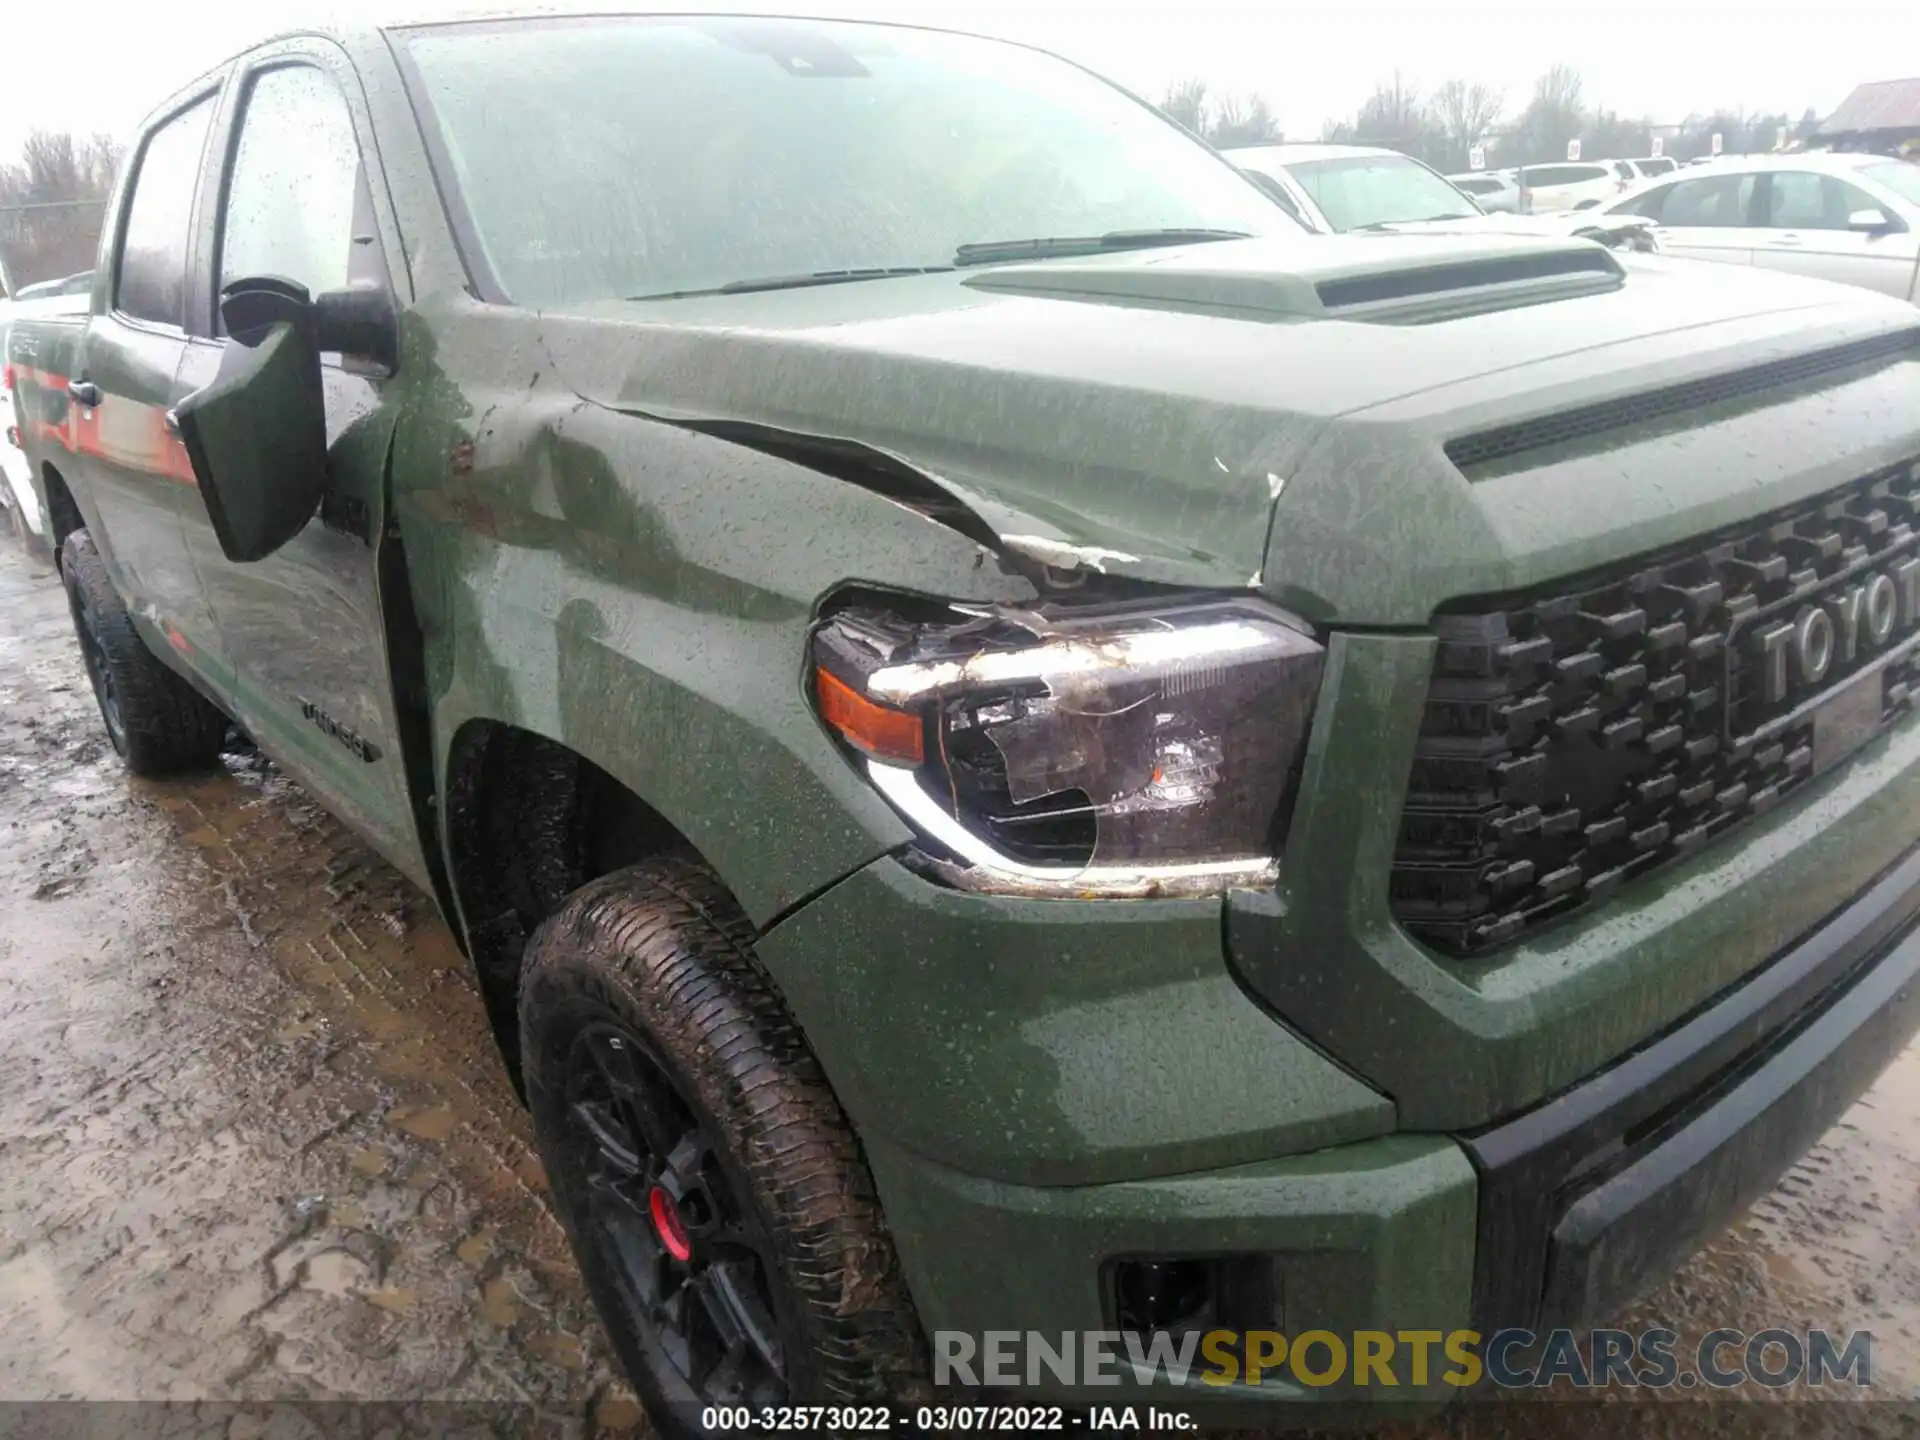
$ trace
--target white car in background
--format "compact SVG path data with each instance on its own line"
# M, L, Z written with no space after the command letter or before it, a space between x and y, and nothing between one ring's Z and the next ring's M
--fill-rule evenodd
M1634 180L1618 171L1612 161L1558 162L1521 167L1515 174L1521 188L1527 192L1533 213L1595 208L1617 197Z
M1920 165L1869 154L1808 152L1728 159L1643 187L1606 207L1609 215L1636 215L1658 222L1663 249L1676 256L1755 266L1843 282L1920 304Z
M46 528L18 428L24 421L16 399L13 366L6 361L8 333L13 321L24 316L87 312L93 283L93 272L89 271L23 287L9 299L0 299L0 388L0 416L4 416L5 434L0 440L0 507L7 511L6 522L24 539L46 535Z
M1674 157L1664 155L1631 158L1613 161L1617 176L1631 184L1662 178L1676 172L1681 166Z
M1519 214L1525 212L1524 198L1511 173L1482 171L1448 175L1444 177L1458 189L1471 196L1480 208L1489 213Z
M1496 234L1589 238L1613 248L1657 249L1654 224L1638 218L1587 213L1554 215L1486 213L1474 200L1430 167L1400 152L1376 147L1333 145L1282 144L1224 148L1221 153L1312 232L1327 234L1365 232Z

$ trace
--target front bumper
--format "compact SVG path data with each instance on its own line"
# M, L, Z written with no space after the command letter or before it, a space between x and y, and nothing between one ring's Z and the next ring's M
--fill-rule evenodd
M1352 1346L1356 1332L1478 1332L1604 1321L1721 1230L1815 1144L1920 1028L1920 850L1915 850L1820 926L1739 985L1615 1064L1541 1106L1469 1136L1400 1134L1204 1172L1083 1186L1014 1184L968 1175L884 1140L868 1139L870 1160L926 1331L970 1335L1113 1331L1116 1324L1110 1266L1122 1257L1270 1256L1278 1279L1272 1313L1239 1318L1236 1328L1331 1332ZM1180 1402L1229 1408L1270 1403L1431 1405L1460 1393L1436 1384L1306 1389L1280 1370L1256 1389L1188 1382ZM1113 1390L1059 1387L1045 1377L1026 1397L1111 1403Z
M1915 850L1835 915L1739 986L1610 1068L1533 1110L1463 1141L1481 1176L1473 1323L1486 1334L1507 1327L1534 1328L1604 1318L1738 1216L1831 1127L1920 1028L1920 850Z
M938 1352L943 1332L1040 1334L1053 1344L1064 1331L1080 1336L1116 1328L1105 1262L1116 1257L1219 1255L1275 1257L1278 1282L1271 1314L1238 1316L1237 1327L1295 1334L1318 1328L1350 1340L1356 1330L1456 1332L1468 1325L1475 1185L1471 1166L1457 1145L1444 1137L1404 1135L1207 1173L1085 1187L1016 1187L963 1175L884 1144L866 1147L924 1329ZM1353 1397L1347 1387L1308 1388L1283 1371L1270 1372L1259 1386L1207 1384L1196 1372L1181 1389L1189 1402L1223 1405L1341 1401ZM1404 1362L1395 1372L1398 1385L1369 1399L1427 1405L1454 1392L1436 1378L1417 1388ZM1083 1382L1073 1388L1045 1383L1029 1397L1112 1404L1116 1390Z

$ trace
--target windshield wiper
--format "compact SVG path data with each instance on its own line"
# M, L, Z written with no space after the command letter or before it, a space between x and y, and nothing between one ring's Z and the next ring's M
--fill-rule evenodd
M631 301L648 301L805 288L894 277L946 273L956 268L950 264L904 267L881 267L829 270L781 276L736 280L712 287L652 293L625 297Z
M1357 233L1389 230L1398 225L1413 225L1461 219L1476 218L1472 214L1451 212L1424 217L1377 221L1352 227L1350 233Z
M956 267L1010 261L1055 258L1238 239L1252 238L1250 232L1196 227L1114 231L1095 236L1071 237L1050 237L970 243L959 247L952 262Z

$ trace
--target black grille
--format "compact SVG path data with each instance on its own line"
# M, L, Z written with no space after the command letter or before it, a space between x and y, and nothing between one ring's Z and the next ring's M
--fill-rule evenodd
M1718 403L1757 396L1765 392L1818 379L1859 366L1884 365L1920 353L1920 329L1906 329L1873 338L1641 394L1623 397L1455 438L1444 444L1447 457L1463 471L1533 450L1682 414Z
M1482 955L1681 857L1767 810L1912 706L1920 653L1920 463L1881 471L1818 501L1542 592L1466 603L1435 616L1440 642L1392 870L1392 909L1404 927L1430 945L1456 955ZM1829 664L1819 667L1821 635L1832 640Z

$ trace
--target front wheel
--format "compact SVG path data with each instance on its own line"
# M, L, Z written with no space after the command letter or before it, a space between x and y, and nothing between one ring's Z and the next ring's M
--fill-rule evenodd
M529 942L521 990L521 1039L533 1125L561 1217L616 1352L663 1435L695 1434L703 1407L876 1403L914 1398L924 1371L921 1337L871 1178L851 1127L800 1033L753 957L751 925L710 870L689 857L653 859L587 884L541 927Z
M151 653L137 631L89 535L83 528L69 535L60 546L59 564L84 662L111 743L131 771L141 776L163 776L212 764L219 755L228 723L224 715Z

